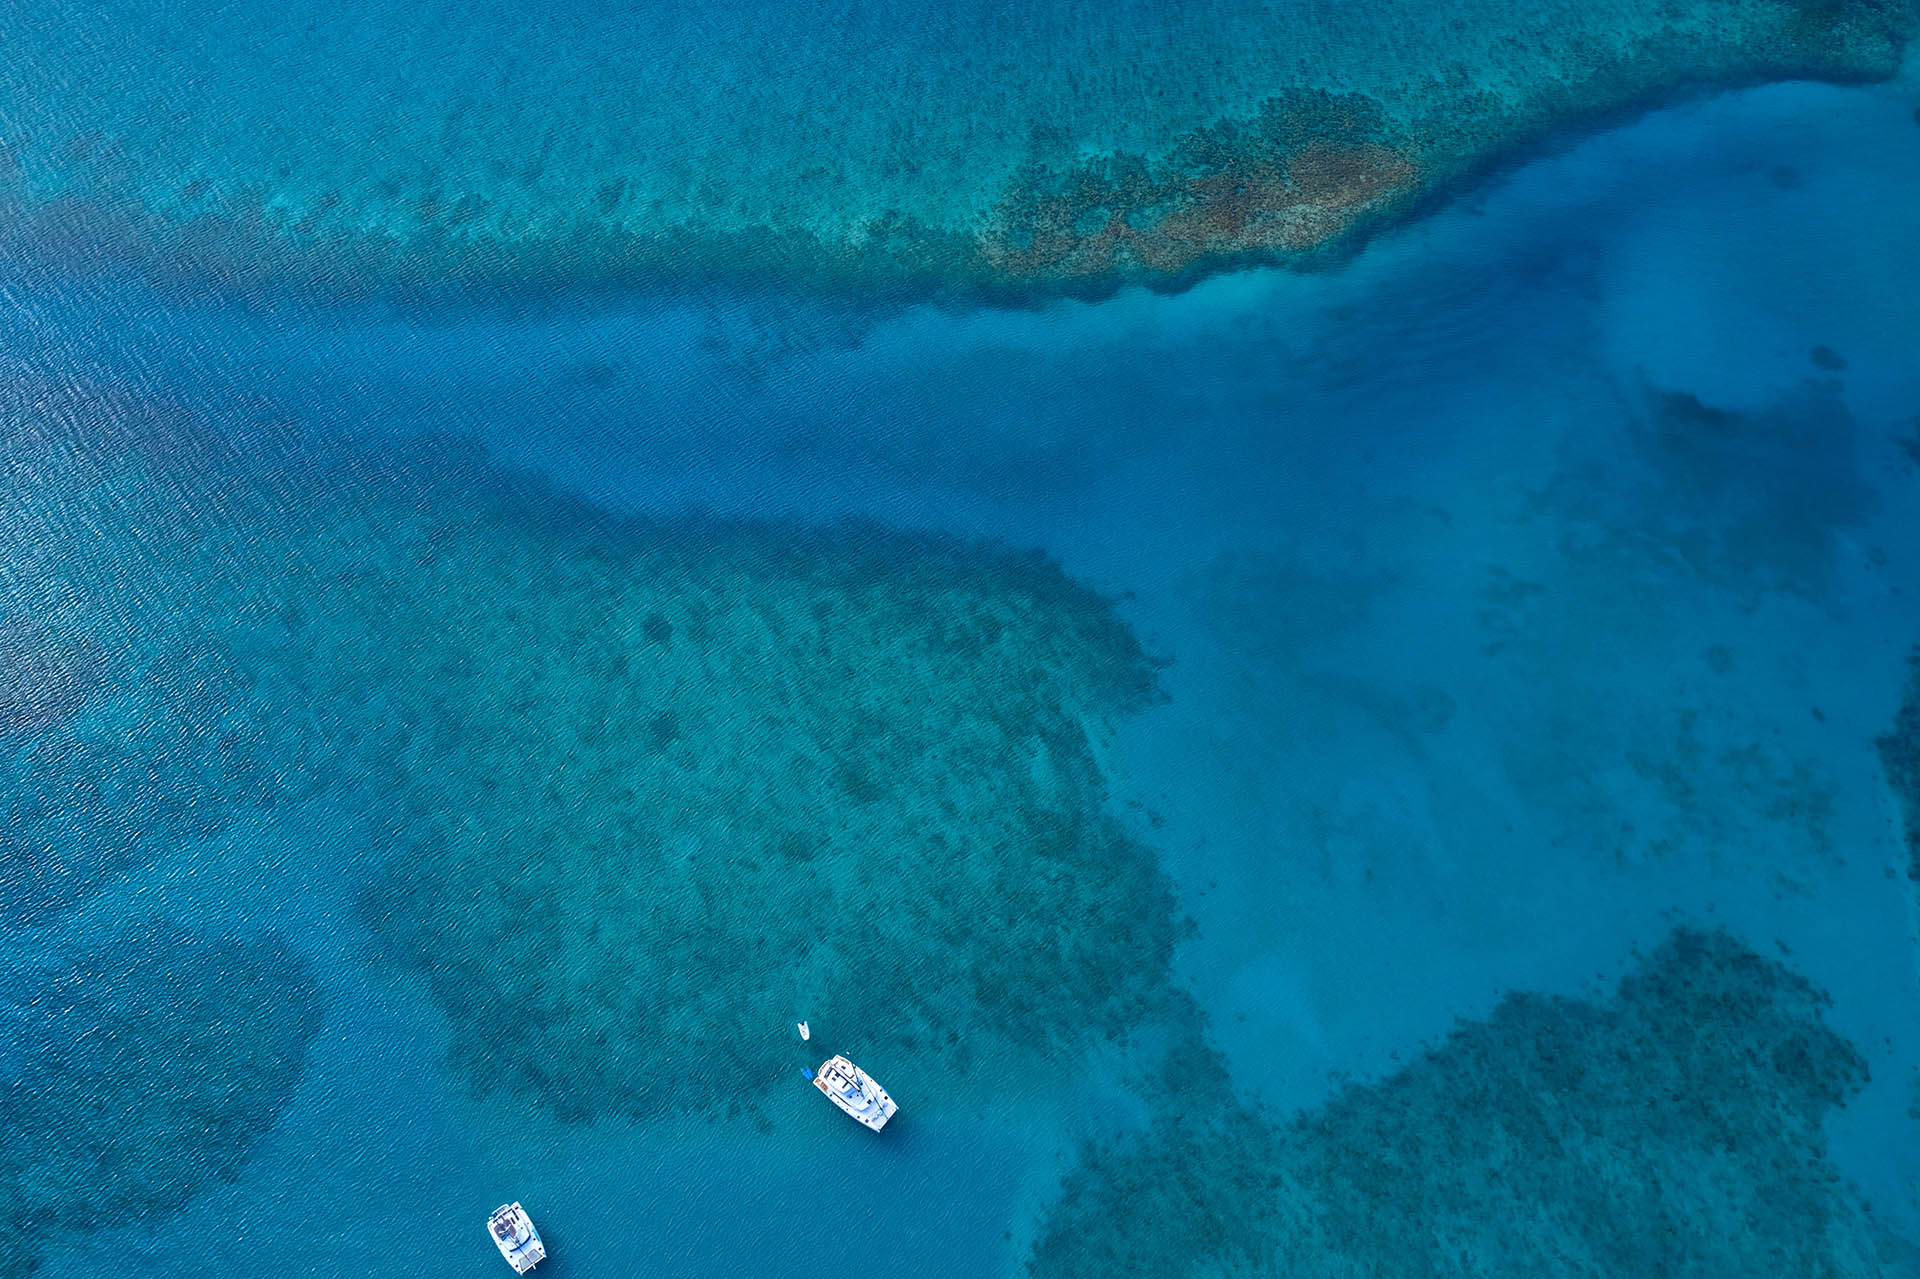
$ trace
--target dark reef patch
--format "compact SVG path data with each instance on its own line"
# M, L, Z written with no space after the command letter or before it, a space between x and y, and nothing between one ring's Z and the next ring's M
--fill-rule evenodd
M176 1211L214 1182L233 1179L290 1100L304 1072L305 1054L321 1020L319 992L301 962L277 939L208 942L166 920L155 920L79 957L12 997L5 1022L22 1043L6 1043L0 1075L0 1183L10 1226L0 1250L0 1274L23 1276L35 1270L34 1235L55 1229L84 1231L143 1221Z
M1822 1120L1867 1082L1864 1059L1822 1023L1827 999L1805 981L1722 933L1681 930L1669 938L1602 1002L1512 993L1484 1021L1462 1025L1419 1060L1378 1083L1349 1085L1324 1105L1285 1121L1236 1100L1217 1058L1196 1041L1180 1046L1160 1084L1154 1120L1144 1132L1088 1146L1046 1219L1028 1267L1033 1276L1266 1274L1328 1276L1527 1274L1540 1275L1860 1276L1905 1274L1920 1252L1886 1234L1827 1162Z
M1658 544L1706 578L1726 584L1751 601L1766 592L1784 590L1815 599L1824 595L1840 534L1869 518L1878 497L1861 473L1857 426L1832 381L1811 382L1760 412L1722 410L1685 391L1650 390L1632 427L1632 447L1645 470L1609 495L1593 492L1572 499L1589 513L1635 539Z
M680 735L679 717L677 713L669 708L655 712L647 718L645 739L650 750L655 753L666 750Z
M1910 674L1906 692L1889 732L1877 739L1877 746L1890 784L1903 813L1905 846L1908 853L1907 877L1920 893L1920 648L1909 656Z
M211 795L165 758L148 754L137 741L128 750L115 743L66 738L0 751L0 776L6 779L5 797L0 802L6 825L0 831L0 920L14 924L36 923L70 910L174 839L211 832L218 819L212 811L196 812Z
M1549 501L1589 529L1593 542L1664 573L1680 564L1751 606L1775 590L1819 601L1827 600L1843 535L1872 517L1879 495L1863 476L1858 427L1832 378L1819 378L1756 411L1721 409L1691 393L1649 387L1638 410L1626 419L1625 463L1613 447L1568 464L1549 487Z

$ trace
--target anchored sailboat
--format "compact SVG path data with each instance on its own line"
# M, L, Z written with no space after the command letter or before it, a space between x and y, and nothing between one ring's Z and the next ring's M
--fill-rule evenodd
M836 1055L823 1063L818 1074L813 1077L813 1084L845 1113L875 1131L879 1131L897 1111L897 1106L881 1086L843 1055Z
M488 1223L489 1233L506 1261L519 1274L525 1274L547 1257L544 1245L530 1218L518 1201L500 1206L490 1215Z

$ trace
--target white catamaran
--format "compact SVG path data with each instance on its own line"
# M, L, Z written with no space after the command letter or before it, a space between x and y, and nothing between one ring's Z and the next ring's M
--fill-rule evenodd
M517 1274L526 1274L547 1257L544 1245L529 1216L518 1201L498 1207L491 1215L488 1222L489 1233L505 1259Z
M874 1131L879 1131L897 1111L896 1104L879 1084L844 1056L836 1055L823 1063L813 1080L814 1085L847 1114Z

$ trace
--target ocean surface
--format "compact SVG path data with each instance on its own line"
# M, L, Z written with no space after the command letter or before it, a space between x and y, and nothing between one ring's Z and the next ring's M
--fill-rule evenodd
M52 0L0 18L0 1180L0 1276L499 1275L485 1215L519 1199L545 1235L553 1275L1920 1275L1920 77L1901 4L1321 5L979 9L444 5L75 5ZM1074 245L1044 267L951 243L1051 182L1080 192ZM1119 186L1134 149L1226 230L1163 272ZM901 1112L878 1136L846 1121L802 1077L838 1051L885 1083ZM1262 179L1243 122L1335 118ZM1472 101L1504 123L1452 136L1444 165L1431 121ZM1377 196L1402 163L1439 176Z

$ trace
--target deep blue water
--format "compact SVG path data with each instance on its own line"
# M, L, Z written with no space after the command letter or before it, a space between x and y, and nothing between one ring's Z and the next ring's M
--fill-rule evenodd
M476 1012L448 989L490 989L489 943L443 953L481 898L413 839L509 824L467 780L498 749L511 787L551 707L446 667L391 665L321 601L279 632L255 623L360 574L400 584L366 611L454 622L418 595L522 591L464 650L480 666L559 668L572 658L501 636L587 635L567 547L604 537L607 589L742 520L827 560L799 530L857 516L909 573L923 532L1039 550L1102 595L1161 668L1159 698L1086 733L1104 805L1164 869L1184 931L1166 981L1200 1008L1234 1095L1281 1121L1395 1074L1513 990L1604 1004L1676 925L1717 929L1832 996L1823 1019L1866 1066L1812 1118L1848 1197L1895 1235L1920 1239L1920 938L1895 795L1874 744L1893 725L1920 625L1920 139L1913 77L1885 86L1771 85L1667 109L1559 147L1317 274L1241 271L1182 292L992 311L723 290L409 294L156 277L148 261L12 236L0 265L11 484L0 527L9 816L0 953L0 1074L15 1112L124 1153L67 1165L62 1138L12 1139L0 1182L38 1212L45 1243L0 1258L51 1276L499 1272L479 1225L496 1201L523 1200L565 1274L1001 1274L1024 1268L1087 1138L1138 1127L1168 1101L1145 1076L1171 1017L1071 1048L912 1051L840 998L828 1029L891 1087L908 1121L869 1141L804 1088L796 1042L776 1084L724 1063L736 1023L782 1038L827 995L782 985L806 954L752 951L700 978L728 1020L666 1009L647 1055L581 1067L618 1099L568 1113L561 1086L502 1074L514 1005ZM810 811L864 875L892 864L862 833L991 825L993 806L880 817L829 788L801 795L743 755L700 773L707 812ZM721 687L752 662L714 651L661 737L689 741L768 708ZM606 861L599 907L528 894L526 919L632 918L668 889ZM995 897L935 898L888 946L963 948ZM151 1015L187 990L243 1009L221 1033L162 1035ZM787 598L745 569L701 599L757 601L776 666ZM556 940L575 966L532 979L620 1004L591 943ZM858 956L827 896L765 925ZM154 941L164 917L199 939L272 939L194 967ZM88 1018L118 1044L76 1100L44 1083L91 1043ZM748 918L765 881L719 879L706 914ZM553 1055L583 1026L570 1005L537 1013ZM1642 1071L1624 1059L1594 1089L1629 1104ZM884 678L884 635L853 651L853 678ZM1899 1274L1913 1255L1888 1244L1878 1263L1822 1272ZM679 792L650 791L630 807L696 813ZM410 857L433 869L407 893L385 887ZM1737 999L1700 1040L1747 1033ZM1072 932L1077 920L1026 919L1016 937ZM1178 1234L1142 1197L1134 1232ZM907 678L872 695L897 709L920 694ZM583 833L617 814L579 810L558 826ZM442 718L387 740L416 703ZM458 577L512 559L497 588ZM1537 1176L1539 1151L1511 1154L1514 1179ZM454 641L391 629L397 648ZM473 533L463 511L510 511ZM217 1076L229 1102L187 1095Z

